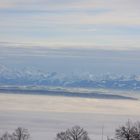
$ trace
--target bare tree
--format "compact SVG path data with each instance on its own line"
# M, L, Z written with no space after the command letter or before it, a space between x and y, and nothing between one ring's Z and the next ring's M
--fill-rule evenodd
M57 134L56 139L57 140L68 140L68 136L66 132L61 132Z
M120 140L140 140L140 122L133 123L129 121L124 125L122 126L117 129L116 130L116 138Z
M27 129L20 127L18 127L13 134L10 134L7 132L2 135L2 137L0 137L0 140L29 140L30 136L30 135Z
M134 139L136 140L140 140L140 122L136 122L134 125L135 131L133 135Z
M7 132L3 134L1 138L0 136L0 140L13 140L12 137L13 139L12 135Z
M56 139L57 140L89 140L88 134L87 131L86 131L82 128L79 126L75 126L70 129L68 129L64 132L61 132L57 134Z
M126 124L117 129L116 130L116 138L120 140L134 140L133 137L133 136L135 132L135 128L131 122L129 120Z
M17 128L13 134L14 140L28 140L30 137L30 135L27 129L20 127L18 128Z

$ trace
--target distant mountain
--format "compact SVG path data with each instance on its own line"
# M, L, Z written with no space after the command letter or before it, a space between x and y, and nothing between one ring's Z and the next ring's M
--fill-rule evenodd
M60 74L56 72L43 72L39 70L36 70L27 68L20 70L15 70L9 69L4 66L0 65L0 85L12 85L16 86L20 85L37 85L53 86L72 87L77 87L96 88L102 88L121 89L125 89L140 90L140 76L138 75L132 75L128 76L120 75L114 75L110 74L95 76L94 74L88 73L73 74L71 75Z

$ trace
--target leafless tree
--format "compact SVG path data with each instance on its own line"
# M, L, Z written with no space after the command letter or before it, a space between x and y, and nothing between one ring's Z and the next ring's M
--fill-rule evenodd
M70 129L68 129L64 132L61 132L57 134L56 139L57 140L90 140L88 136L87 130L86 132L83 128L82 128L79 126L75 126Z
M124 125L122 126L117 129L116 130L116 138L120 140L140 140L140 122L133 123L129 121Z
M120 140L134 140L133 137L133 136L135 132L135 128L131 122L129 121L124 125L122 126L117 129L116 130L116 138Z
M29 140L30 136L30 135L27 129L20 127L18 127L13 134L14 140Z
M140 122L136 122L134 125L135 131L133 135L134 139L136 140L140 140Z
M0 140L13 140L13 139L12 135L7 132L3 134L1 138L0 136Z
M68 140L68 136L66 132L61 132L57 134L56 139L57 140Z

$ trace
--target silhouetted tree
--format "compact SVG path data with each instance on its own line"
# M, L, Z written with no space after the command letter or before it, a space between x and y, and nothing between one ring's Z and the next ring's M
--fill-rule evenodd
M61 132L57 134L56 139L57 140L68 140L68 136L66 132Z
M140 122L137 122L134 124L135 132L133 135L134 139L136 140L140 140Z
M18 127L13 134L14 140L28 140L30 137L30 135L27 129L20 127Z
M133 140L133 136L135 132L135 128L129 120L125 125L122 126L117 129L116 130L116 134L115 134L117 139L122 140Z
M29 140L30 136L30 135L27 129L25 129L21 127L20 127L18 128L17 128L13 134L10 134L7 132L2 135L2 137L0 137L0 140Z
M13 140L13 139L12 135L7 132L3 134L1 138L0 136L0 140Z
M140 122L133 123L129 121L126 123L126 124L117 129L116 130L116 134L115 134L117 139L122 140L140 140Z
M57 140L90 140L88 136L87 130L86 132L83 128L82 128L79 126L75 126L70 129L68 129L64 132L61 132L57 134L56 139Z

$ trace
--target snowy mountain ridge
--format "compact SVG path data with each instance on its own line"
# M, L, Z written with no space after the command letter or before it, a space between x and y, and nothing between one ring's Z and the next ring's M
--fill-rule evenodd
M20 70L15 70L9 69L4 66L0 66L0 85L17 85L15 86L22 85L34 85L53 86L71 87L75 87L94 88L102 88L121 89L125 89L140 90L140 75L129 75L131 76L117 75L110 74L98 75L98 76L91 73L86 73L74 74L74 73L70 75L62 74L63 73L60 74L56 72L43 72L40 70L36 70L27 68Z

